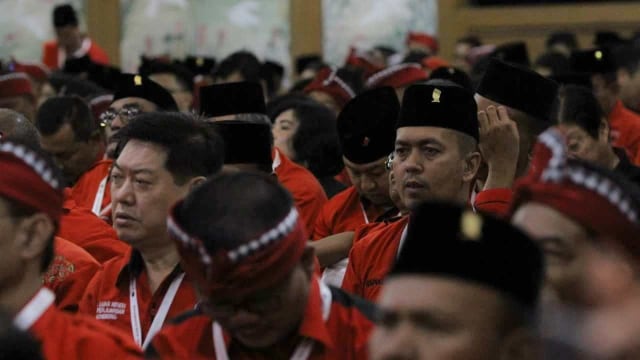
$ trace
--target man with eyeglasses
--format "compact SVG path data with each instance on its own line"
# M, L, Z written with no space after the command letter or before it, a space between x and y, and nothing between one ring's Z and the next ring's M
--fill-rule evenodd
M100 126L104 128L106 133L107 143L105 154L106 159L100 158L94 166L80 178L74 187L75 191L81 195L77 196L80 200L79 204L90 209L98 215L107 213L111 203L110 188L107 183L109 171L112 163L111 159L115 151L116 143L113 138L118 131L129 123L132 118L142 113L157 111L177 111L177 106L171 95L159 85L143 76L131 74L121 74L117 82L113 101L107 110L100 115Z
M122 74L118 80L115 91L114 97L110 107L102 114L100 118L102 125L106 128L108 145L107 155L111 157L116 144L111 141L113 137L122 127L126 126L133 117L142 113L157 111L178 111L178 108L171 94L158 84L142 75L128 74Z

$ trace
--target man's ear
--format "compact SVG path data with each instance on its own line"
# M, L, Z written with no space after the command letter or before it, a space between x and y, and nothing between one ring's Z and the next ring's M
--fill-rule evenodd
M197 176L199 177L195 177L189 181L189 190L190 192L194 190L197 186L201 185L202 183L206 181L206 177L202 176Z
M43 213L37 213L33 215L19 219L16 235L16 246L18 246L20 256L25 259L29 260L42 257L49 243L55 232L55 226L49 216Z
M463 181L468 182L472 181L476 176L479 170L481 164L482 158L481 154L477 151L468 153L465 157L464 161L463 174Z

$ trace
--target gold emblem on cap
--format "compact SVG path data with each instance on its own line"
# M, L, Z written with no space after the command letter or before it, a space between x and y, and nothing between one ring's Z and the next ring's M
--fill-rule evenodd
M482 231L483 220L480 216L469 210L463 211L460 221L460 230L464 240L479 241Z
M202 57L198 57L196 60L196 65L200 67L204 64L204 59Z
M599 50L594 53L594 57L598 60L602 60L603 56L603 55L602 51Z
M440 90L436 88L436 89L433 90L432 95L432 103L440 103L441 90Z
M141 86L142 84L142 77L139 75L135 75L133 81L134 79L134 85L137 86Z

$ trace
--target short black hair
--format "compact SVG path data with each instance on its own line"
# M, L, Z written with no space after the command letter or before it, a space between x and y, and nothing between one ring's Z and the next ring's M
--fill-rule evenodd
M176 220L183 226L184 230L202 240L210 254L220 249L231 249L249 241L271 228L283 219L291 209L293 205L293 200L289 192L279 184L273 176L256 172L239 172L227 173L223 172L209 179L191 192L175 210Z
M338 174L343 168L342 154L336 122L336 116L334 112L325 106L312 100L296 102L291 108L298 122L298 127L293 136L292 143L296 155L295 162L306 164L309 170L318 178Z
M220 62L213 72L213 77L218 78L227 77L235 72L239 72L243 76L243 81L260 83L260 76L261 64L257 57L253 53L246 51L239 51L234 53L233 53Z
M403 58L402 63L416 63L420 64L424 59L430 56L429 54L423 51L419 50L412 50Z
M570 72L570 63L569 59L565 56L557 52L553 51L549 51L542 54L535 60L535 66L545 67L551 69L551 75L558 75L565 74Z
M294 92L278 96L270 100L266 105L266 113L272 123L274 123L276 118L283 112L288 110L296 106L296 104L307 101L312 101L308 96L300 92Z
M36 126L42 135L47 136L56 133L65 124L70 124L76 140L87 142L98 129L98 127L88 104L82 98L75 96L61 96L47 99L39 108L36 117Z
M604 113L597 99L591 90L585 87L574 85L566 85L560 88L552 112L552 117L558 124L573 124L579 126L593 138L597 140L604 115Z
M479 37L473 35L469 35L460 38L455 42L458 43L463 43L468 44L472 47L482 46L482 43Z
M622 69L626 70L630 74L635 74L640 68L640 46L636 45L624 45L618 47L613 50L615 61L618 69Z
M9 109L0 109L0 133L4 134L1 138L5 141L15 141L23 143L34 149L41 149L40 140L40 135L35 125L22 114Z
M218 172L222 168L224 157L224 147L222 138L210 127L193 115L176 112L150 112L139 115L116 134L118 145L116 149L116 159L130 139L153 143L166 149L167 155L165 167L172 175L176 184L181 185L185 183L190 179L197 176L209 176Z
M577 39L575 33L569 32L553 32L546 40L545 45L548 49L557 44L561 44L566 46L570 50L574 50L578 48Z

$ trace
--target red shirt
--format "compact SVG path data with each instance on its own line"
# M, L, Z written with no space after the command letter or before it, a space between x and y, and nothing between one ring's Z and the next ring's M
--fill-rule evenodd
M151 293L146 270L140 253L136 250L132 249L124 255L113 259L105 263L102 270L91 281L80 304L80 313L88 314L123 331L130 336L133 336L130 311L131 307L129 286L131 276L135 276L142 339L145 339L154 318L172 282L183 273L179 265L165 278L154 294ZM165 322L186 311L194 308L197 301L195 292L189 279L185 277L181 283L165 318Z
M505 218L507 217L513 195L513 190L506 188L483 190L477 194L473 205L476 211L493 215L501 218Z
M351 186L333 197L322 208L316 221L312 239L315 240L321 239L331 235L349 231L354 231L358 226L375 221L378 217L384 213L384 209L369 203L366 207L355 187Z
M94 257L98 262L103 263L110 259L124 254L129 250L130 246L124 242L118 239L115 230L108 224L99 218L88 209L77 206L76 201L72 198L70 189L65 189L65 201L63 205L63 211L58 232L58 236L66 239L81 247Z
M64 52L62 58L60 53L63 51L58 45L56 40L44 42L43 46L42 63L44 64L52 70L60 69L64 63ZM109 65L109 58L106 52L94 42L87 38L85 38L81 48L76 55L78 57L82 57L83 55L88 54L91 60L96 63L104 65Z
M346 272L342 287L345 291L350 292L371 301L375 301L380 291L382 283L395 261L403 232L408 222L408 215L394 221L371 227L367 227L367 231L363 233L364 237L354 243L350 253Z
M112 160L103 159L98 161L86 172L82 175L80 177L71 189L72 196L78 206L91 210L93 209L94 201L95 199L101 184L107 178L112 164ZM110 188L106 182L105 184L102 203L100 209L102 209L111 203Z
M84 293L89 282L102 266L88 253L78 246L62 238L56 237L54 241L54 258L46 273L43 276L43 284L54 292L56 296L56 306L63 310L74 312L78 311L78 305Z
M611 130L611 136L613 140L613 146L616 147L624 148L634 164L640 165L640 116L625 107L620 100L618 100L609 116L609 123Z
M331 296L330 312L327 321L323 319L323 306L319 281L314 277L305 311L303 320L297 333L302 337L313 339L314 343L309 359L313 360L328 359L367 359L366 345L372 325L371 320L373 312L372 304L352 296L336 288L330 288ZM163 359L167 358L180 359L215 359L215 355L212 337L212 318L194 312L191 316L186 316L178 323L166 326L153 340L151 352ZM234 345L233 341L229 334L225 333L224 338L228 353L230 359L266 359L263 354L253 353L247 353L247 350ZM288 359L291 355L283 354L284 358ZM284 347L283 352L292 347Z
M18 328L31 333L41 344L41 351L45 358L50 360L65 359L102 359L106 360L123 359L142 359L141 350L124 334L94 319L76 314L71 314L58 310L52 305L55 300L55 296L49 289L42 288L18 314L14 319L14 323Z
M323 205L327 202L327 198L322 187L313 174L303 167L293 162L275 148L273 149L273 168L279 181L292 195L296 206L305 224L306 231L310 236L313 232L315 221Z

